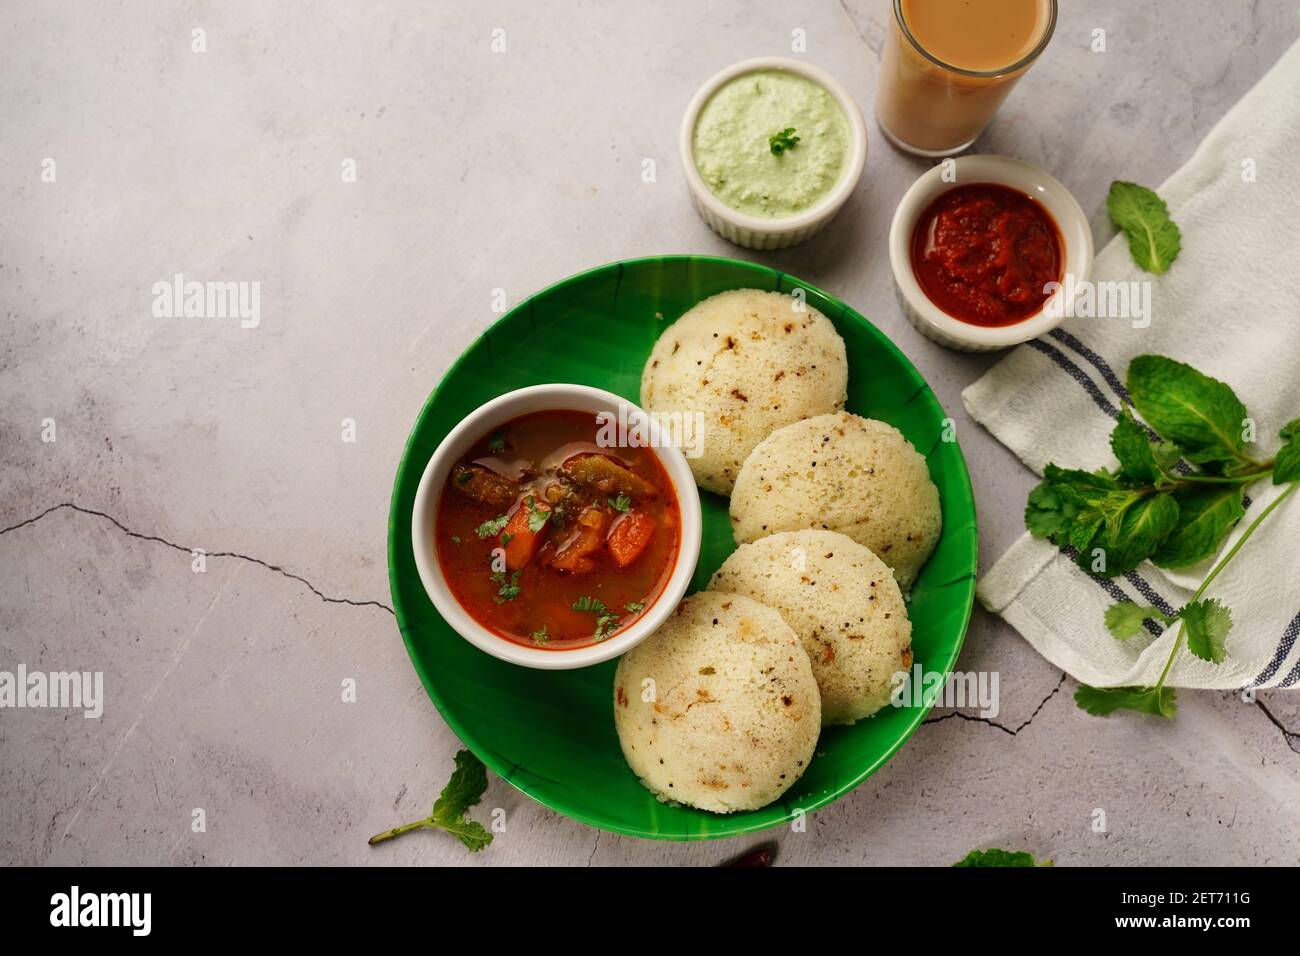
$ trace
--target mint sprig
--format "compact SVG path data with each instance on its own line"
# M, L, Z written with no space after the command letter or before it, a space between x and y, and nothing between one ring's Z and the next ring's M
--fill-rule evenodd
M1206 590L1270 514L1294 492L1300 479L1300 418L1281 429L1282 447L1273 460L1261 461L1250 454L1246 440L1247 410L1229 386L1165 356L1143 355L1131 361L1126 381L1133 405L1150 428L1141 424L1126 405L1120 413L1109 442L1120 467L1090 472L1047 464L1043 482L1029 494L1024 518L1030 533L1076 551L1079 564L1091 573L1111 577L1130 572L1146 559L1168 568L1189 567L1217 554L1229 533L1245 513L1243 496L1248 484L1266 476L1287 487L1255 519L1209 573L1185 606L1173 613L1125 602L1108 607L1103 622L1112 635L1124 641L1138 635L1148 621L1179 626L1167 663L1154 687L1079 688L1074 699L1083 710L1101 717L1122 708L1172 718L1176 712L1175 692L1163 685L1183 644L1196 657L1216 665L1226 659L1233 614L1219 599L1205 597Z

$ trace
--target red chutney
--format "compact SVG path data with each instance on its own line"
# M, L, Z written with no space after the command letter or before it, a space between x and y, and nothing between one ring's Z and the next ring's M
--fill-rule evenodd
M1038 201L1023 193L992 182L958 186L939 196L920 216L912 237L911 260L915 277L930 300L947 314L959 320L979 326L1006 326L1036 314L1051 293L1043 291L1046 284L1061 281L1063 266L1063 245L1058 227L1048 211Z
M599 447L600 423L593 412L553 410L520 416L480 437L451 469L440 496L433 530L438 561L456 601L480 624L505 639L531 647L560 651L601 642L639 619L660 596L676 564L681 534L679 506L670 480L655 451L645 447Z

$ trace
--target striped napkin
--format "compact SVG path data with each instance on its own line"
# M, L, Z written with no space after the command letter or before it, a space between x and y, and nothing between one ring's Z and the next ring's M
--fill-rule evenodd
M1111 241L1095 260L1093 281L1151 281L1150 323L1130 318L1072 318L1046 336L1018 347L962 394L969 413L1040 475L1048 461L1069 468L1114 467L1107 438L1127 394L1123 384L1130 358L1147 352L1171 356L1231 385L1258 424L1258 457L1270 457L1279 445L1278 429L1300 414L1300 71L1298 42L1218 124L1187 163L1158 189L1182 232L1182 252L1165 276L1149 276L1133 264L1123 235ZM1148 622L1148 635L1119 641L1102 626L1104 609L1126 599L1171 613L1187 601L1215 559L1195 568L1168 571L1148 563L1114 580L1092 577L1051 543L1025 535L984 575L977 592L982 604L1011 623L1041 654L1079 680L1099 687L1156 683L1178 630ZM1165 682L1170 686L1225 689L1300 685L1300 498L1283 502L1206 592L1232 608L1235 625L1227 640L1227 660L1217 666L1182 652ZM1266 479L1250 486L1247 513L1224 544L1225 550L1280 490Z

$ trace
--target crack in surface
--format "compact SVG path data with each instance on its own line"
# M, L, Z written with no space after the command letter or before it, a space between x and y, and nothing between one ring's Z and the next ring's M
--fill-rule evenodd
M128 536L139 540L157 543L187 554L193 554L194 548L184 546L155 535L147 534L133 530L111 515L101 511L84 507L71 502L64 502L48 508L34 516L0 530L0 536L37 523L49 515L64 509L106 520ZM304 585L325 603L344 604L359 607L373 606L394 614L393 608L383 602L372 600L356 600L348 598L329 596L305 578L280 566L253 556L231 551L205 551L205 558L233 558L257 565Z
M1273 725L1282 733L1284 741L1293 752L1300 754L1300 732L1289 730L1260 699L1256 698L1255 703Z
M1049 701L1058 694L1068 675L1063 671L1057 684L1039 703L1027 719L1013 729L993 719L964 713L955 709L947 714L925 720L922 724L931 724L945 721L952 718L959 718L967 721L987 724L1013 737L1017 735L1030 724Z
M841 9L849 20L854 31L860 40L875 57L879 60L881 53L881 47L879 43L874 43L862 30L858 25L857 19L849 8L845 0L838 0Z

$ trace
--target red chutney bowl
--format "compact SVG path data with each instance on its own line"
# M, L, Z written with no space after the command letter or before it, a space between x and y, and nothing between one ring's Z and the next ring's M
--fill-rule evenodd
M501 395L475 410L448 433L426 464L416 491L411 519L414 560L423 586L439 614L460 636L483 652L516 665L547 670L559 670L586 667L619 656L650 636L676 608L692 579L701 544L702 520L699 494L684 453L670 443L656 443L646 450L656 456L674 492L680 521L676 554L660 590L637 617L605 639L579 647L550 649L521 645L490 629L461 603L439 557L435 538L443 489L455 464L484 435L528 414L547 411L575 411L608 414L617 422L645 420L645 412L616 395L600 389L574 384L545 384L523 388Z
M1087 217L1071 193L1054 177L1029 163L999 155L969 155L940 163L921 176L903 196L894 213L889 238L891 267L903 312L920 332L943 346L963 351L989 351L1006 348L1043 335L1061 323L1068 314L1064 297L1076 294L1090 274L1093 258L1093 244ZM1002 187L1036 203L1055 227L1060 275L1055 278L1061 285L1026 315L1023 309L1004 319L986 322L959 317L950 297L931 297L917 274L915 244L918 228L952 190L982 186Z

